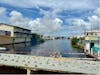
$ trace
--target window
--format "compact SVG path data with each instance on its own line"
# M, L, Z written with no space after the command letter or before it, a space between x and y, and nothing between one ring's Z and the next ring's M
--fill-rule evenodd
M85 34L88 36L88 33Z
M9 31L5 31L5 34L9 36L11 35L11 32Z
M93 35L93 33L90 34Z

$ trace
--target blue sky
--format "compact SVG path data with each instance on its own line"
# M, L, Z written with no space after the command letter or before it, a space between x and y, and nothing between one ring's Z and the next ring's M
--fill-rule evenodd
M61 36L65 36L80 35L84 33L84 31L89 30L91 27L91 25L93 29L98 29L98 28L100 24L100 0L0 0L0 23L5 23L22 27L31 29L33 33L36 33L46 35Z

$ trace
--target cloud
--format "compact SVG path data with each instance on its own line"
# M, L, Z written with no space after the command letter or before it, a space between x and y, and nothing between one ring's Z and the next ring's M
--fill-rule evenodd
M43 15L45 16L41 18L37 18L34 20L24 17L23 14L17 11L11 11L9 21L10 19L10 24L22 27L27 28L27 27L32 30L32 32L38 33L41 34L39 33L44 34L42 33L46 34L51 32L55 32L60 30L61 28L61 26L63 22L61 19L53 17L50 16L52 15L47 14Z
M67 20L70 25L74 25L79 26L86 25L86 23L83 19L79 18L71 18L67 19Z
M47 7L51 8L56 12L58 12L64 10L74 10L78 9L81 10L94 9L100 6L100 0L62 0L64 1L60 0L45 0L47 1L43 0L27 0L29 1L25 0L0 0L0 3L3 3L8 4L12 6L24 8L31 8L35 7L39 8L39 6Z
M7 18L6 22L10 21L10 24L15 25L21 26L22 27L29 28L34 32L44 34L48 33L49 34L57 33L58 34L65 34L66 32L66 35L72 34L79 34L84 31L87 30L91 29L91 25L93 28L93 29L97 29L100 27L98 27L100 23L100 0L62 0L64 1L60 0L29 0L0 0L0 3L6 5L6 3L9 7L9 5L15 9L15 10L11 11L13 10L8 11L10 12L9 14L5 7L4 9L3 7L2 11L0 11L1 14L2 12L2 15L7 17ZM39 10L37 14L38 15L42 14L44 16L40 16L36 17L33 19L32 20L32 16L30 20L29 14L25 15L27 14L22 10L23 11L17 10L21 8L22 9L32 10L31 11L35 11L35 10L31 8L35 8ZM65 11L68 13L66 14L62 13L65 17L61 18L59 14L57 14L63 12ZM66 18L66 23L69 25L64 26L64 22ZM88 15L85 15L84 11L89 11L85 13ZM67 12L68 11L72 11L74 13ZM78 12L75 13L75 11L79 11ZM9 16L7 15L6 14L6 13L10 15ZM69 15L69 17L67 17L65 16ZM80 12L83 12L82 15ZM90 10L91 14L89 12ZM2 18L2 19L6 20L3 18ZM47 10L44 9L46 8ZM33 14L32 12L30 13ZM58 33L56 32L60 32ZM79 12L79 15L78 13ZM87 14L88 13L90 14Z
M63 22L61 19L57 18L51 18L51 16L50 15L46 15L42 18L38 18L29 22L30 27L32 28L33 32L44 33L44 34L58 31L61 29L61 26Z
M84 32L82 31L92 30L90 29L95 30L100 30L100 11L99 13L100 9L100 8L98 8L92 12L94 12L95 13L91 16L87 16L87 21L83 20L85 19L79 18L70 18L66 20L68 22L69 26L66 27L69 29L69 31L79 31L76 33ZM68 27L69 27L70 28L68 28ZM71 30L71 28L72 28L72 29Z
M23 16L23 14L17 11L11 11L10 15L9 13L10 17L9 19L10 23L10 24L20 26L18 27L23 27L27 28L28 26L29 21L31 20Z
M0 13L2 16L3 17L2 20L3 20L5 15L7 18L7 22L5 19L6 22L3 23L5 23L17 26L31 29L32 31L33 32L41 34L48 34L59 31L62 27L63 21L59 18L55 15L57 14L50 12L52 13L42 10L41 8L41 13L45 16L34 19L31 19L24 16L21 12L14 10L12 10L12 11L7 14L9 15L6 14L7 12L6 8L2 7L0 7L1 9ZM2 21L0 21L2 22L4 21Z
M96 30L100 30L100 8L97 8L94 12L94 14L92 16L88 17L89 22L91 26L91 29Z
M99 30L100 28L100 17L99 16L94 15L90 17L89 16L89 21L91 25L91 28L94 30Z
M100 8L97 8L94 12L96 15L100 17Z
M0 7L0 22L4 23L8 23L8 19L9 19L7 15L7 9L4 7Z
M6 8L2 7L0 7L0 17L4 17L6 13Z

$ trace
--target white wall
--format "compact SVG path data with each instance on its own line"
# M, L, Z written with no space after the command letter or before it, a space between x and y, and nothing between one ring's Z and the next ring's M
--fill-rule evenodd
M0 35L5 35L5 31L0 30Z
M14 42L15 43L26 42L30 42L31 40L31 38L19 37L15 37Z
M87 42L86 41L85 46L84 52L86 52L87 49L89 54L90 52L90 44L91 43Z
M26 41L26 42L30 42L31 40L30 36L29 39L27 36Z
M90 43L86 43L85 48L88 50L90 50Z
M17 37L15 38L14 39L14 43L16 43L25 42L25 38Z
M3 25L4 24L0 25L0 30L8 31L12 32L11 33L12 38L14 35L13 31L14 33L14 27L13 26Z

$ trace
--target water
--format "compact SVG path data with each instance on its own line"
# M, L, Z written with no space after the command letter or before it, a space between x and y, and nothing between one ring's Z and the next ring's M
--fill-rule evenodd
M0 51L3 52L17 54L25 54L39 56L49 56L53 53L56 52L60 52L63 57L84 57L84 55L78 54L73 55L75 54L64 54L67 53L73 53L82 52L82 50L79 50L72 48L70 41L71 40L64 39L66 40L50 40L46 41L43 43L35 45L31 45L30 43L23 43L11 45L4 45L6 46L8 50L6 51Z
M23 43L17 44L5 45L3 46L7 48L6 52L5 50L0 50L0 52L5 53L21 54L31 55L40 56L49 56L53 53L56 52L60 52L63 57L85 57L85 56L80 54L76 55L76 54L75 55L71 54L65 54L63 53L79 53L83 51L81 50L79 50L72 48L70 41L71 40L66 40L68 39L64 40L50 40L40 44L34 45L29 44L31 43ZM19 72L19 74L24 73L26 74L26 71L24 70L22 70L18 68L19 69L11 67L6 67L2 66L0 69L0 71L1 69L0 74L4 73L2 74L7 74L5 73L9 74L14 73L14 74L18 74ZM54 72L40 71L37 71L32 73L40 74L38 73L43 74L45 74L43 73L48 74L54 74Z

